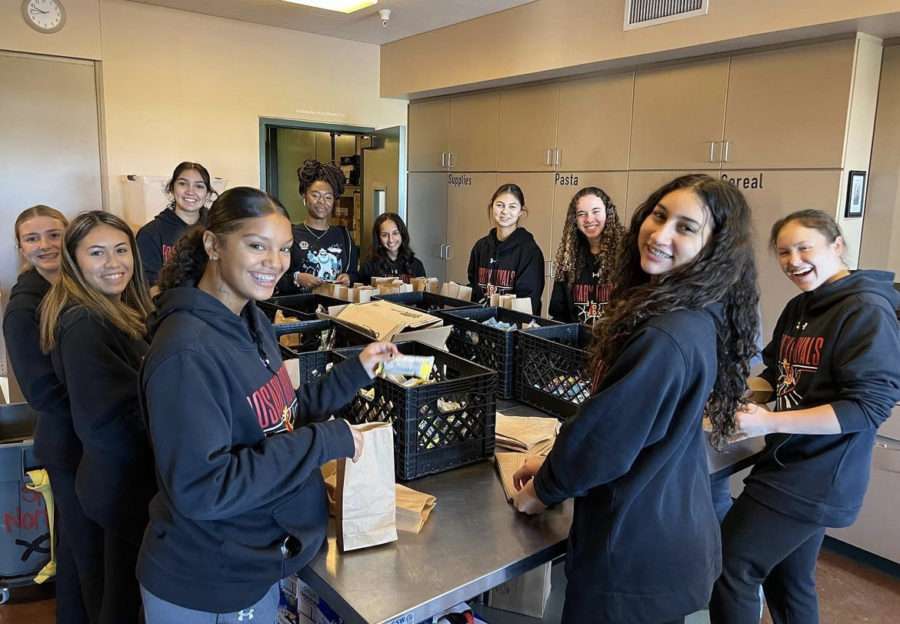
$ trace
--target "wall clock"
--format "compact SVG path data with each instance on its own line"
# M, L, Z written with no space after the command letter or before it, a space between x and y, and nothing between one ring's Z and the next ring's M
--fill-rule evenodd
M21 7L23 16L27 24L36 30L41 33L48 34L57 32L63 28L66 22L66 12L61 0L23 0Z

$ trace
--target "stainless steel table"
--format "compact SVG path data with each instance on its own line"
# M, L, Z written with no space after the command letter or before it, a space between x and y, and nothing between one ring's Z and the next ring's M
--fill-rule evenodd
M337 549L333 521L329 528L327 544L310 564L298 574L349 624L390 622L413 624L432 616L563 554L572 516L572 500L536 516L521 515L507 502L492 461L472 465L414 481L408 484L416 490L435 495L438 501L422 533L399 532L399 541L390 544L342 554Z
M571 522L573 505L571 500L536 516L521 515L507 502L493 463L487 461L410 482L409 487L437 496L438 502L420 535L399 531L399 540L387 545L341 554L337 548L333 521L329 527L327 543L312 562L298 574L309 585L349 624L372 623L413 624L439 613L565 553L566 540ZM748 462L762 447L762 437L731 445L723 454L708 448L710 471L714 478L721 478ZM546 414L511 401L498 401L498 409L509 415L530 416Z

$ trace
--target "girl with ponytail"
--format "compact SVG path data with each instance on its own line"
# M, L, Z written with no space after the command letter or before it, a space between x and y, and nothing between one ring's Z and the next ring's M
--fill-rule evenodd
M283 363L274 330L254 301L271 298L276 283L289 267L293 233L285 210L278 200L257 188L238 187L225 191L212 205L205 225L189 230L177 243L174 257L162 272L157 311L148 323L153 342L142 370L139 391L156 458L160 490L153 502L137 568L148 624L174 624L217 621L214 614L248 615L261 622L274 621L278 602L278 581L305 566L322 545L328 521L327 500L319 466L336 457L360 458L363 438L343 420L325 421L374 376L375 367L397 354L394 344L370 343L359 356L336 366L328 376L295 389Z

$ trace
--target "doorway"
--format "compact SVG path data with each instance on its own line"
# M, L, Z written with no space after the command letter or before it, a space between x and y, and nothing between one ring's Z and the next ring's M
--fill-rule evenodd
M406 214L405 143L405 126L377 130L373 128L271 119L260 119L261 188L278 198L287 210L293 223L301 223L307 215L298 193L297 170L308 157L324 162L332 162L341 168L345 175L346 184L343 196L336 199L331 224L347 227L360 250L360 264L371 256L371 228L375 218L383 212L398 212L404 219Z

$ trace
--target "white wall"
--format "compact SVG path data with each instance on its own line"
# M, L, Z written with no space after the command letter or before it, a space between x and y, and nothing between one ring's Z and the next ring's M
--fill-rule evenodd
M107 165L110 176L110 210L121 210L121 176L128 174L166 174L182 159L202 162L213 176L229 179L229 185L259 185L259 117L270 117L378 127L405 124L406 101L380 99L378 95L379 47L120 0L101 1L102 63Z
M182 160L195 160L205 165L213 176L229 179L229 185L259 185L259 117L269 117L379 127L406 124L406 101L379 98L379 47L371 45L120 0L66 0L68 24L60 33L41 35L25 25L20 13L20 0L0 1L0 49L100 60L102 76L100 87L102 163L109 210L123 215L123 175L166 175Z

